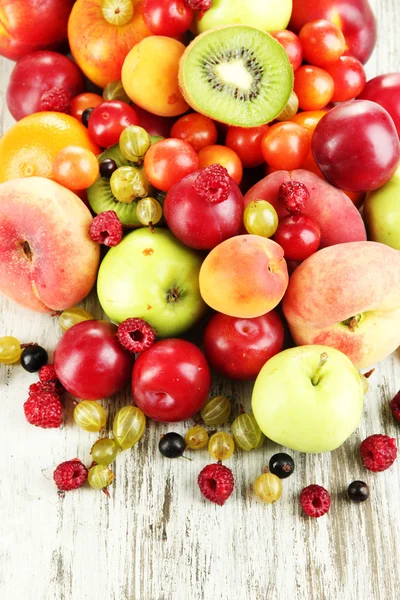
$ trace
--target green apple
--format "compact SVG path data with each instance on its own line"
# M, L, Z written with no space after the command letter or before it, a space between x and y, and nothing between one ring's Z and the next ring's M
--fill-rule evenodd
M318 345L309 345L285 350L267 361L256 379L252 399L252 407L254 416L264 434L272 440L293 450L312 453L329 452L340 446L350 435L359 424L363 408L364 386L363 378L357 371L348 357L336 349Z
M158 337L175 337L192 327L206 310L206 306L200 295L199 286L199 272L202 261L201 255L181 244L167 229L155 228L154 234L147 228L142 228L129 233L118 246L111 248L101 263L98 276L97 291L99 300L104 311L112 321L119 323L130 317L138 317L147 321L154 329Z
M227 25L236 24L246 25L269 31L273 31L284 30L287 26L291 17L292 7L292 0L212 0L211 8L204 13L196 22L196 33L202 33L208 30Z
M368 239L385 244L394 248L400 251L400 166L393 176L385 185L378 189L368 193L365 200L363 212L368 234Z

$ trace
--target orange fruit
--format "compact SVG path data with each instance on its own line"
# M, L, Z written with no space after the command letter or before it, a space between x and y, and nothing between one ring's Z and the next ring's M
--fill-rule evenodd
M100 150L97 145L92 142L89 136L88 131L77 119L63 113L51 112L42 112L32 114L22 119L9 129L0 140L0 182L22 177L37 176L53 179L53 166L54 160L59 151L70 145L78 146L90 150L95 154L99 154Z

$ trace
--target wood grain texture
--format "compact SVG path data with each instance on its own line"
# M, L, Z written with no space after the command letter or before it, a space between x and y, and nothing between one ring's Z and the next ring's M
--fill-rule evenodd
M74 427L70 413L61 431L42 431L26 424L22 408L29 384L37 378L16 367L0 365L0 446L1 468L0 502L2 521L0 544L0 595L3 600L334 600L394 600L399 598L400 512L400 460L386 473L375 475L363 470L357 456L359 442L368 434L384 432L397 438L399 430L391 419L388 402L400 388L400 351L378 366L366 399L362 425L340 449L328 455L308 456L294 453L297 471L285 484L282 501L272 506L261 505L248 489L278 447L270 441L253 453L237 452L228 464L237 478L235 492L223 509L202 500L196 484L197 474L208 461L207 451L193 453L193 462L162 459L156 447L161 434L172 428L152 423L138 446L120 456L115 465L116 483L110 488L111 499L86 487L59 499L52 480L52 471L58 463L77 456L89 464L89 451L97 436ZM61 334L56 318L29 313L1 297L0 302L0 335L14 335L24 342L37 341L52 352ZM379 44L368 66L368 75L400 70L400 16L397 0L375 0L373 4L379 23ZM323 485L332 492L332 509L328 516L315 521L302 516L298 501L300 489L311 482ZM358 507L345 501L345 491L350 480L365 479L371 487L371 501ZM5 105L5 91L12 63L0 59L0 133L13 123ZM232 396L237 414L241 402L249 409L251 386L215 383L214 391ZM107 403L110 424L117 408L130 403L129 392ZM82 305L100 318L101 312L93 294ZM172 427L180 433L188 429L188 423Z

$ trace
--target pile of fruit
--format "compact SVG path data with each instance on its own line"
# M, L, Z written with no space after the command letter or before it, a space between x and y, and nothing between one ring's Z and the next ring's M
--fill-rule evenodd
M294 451L316 453L335 450L353 433L360 421L371 367L400 346L400 74L381 75L367 82L363 65L375 48L376 24L367 0L143 0L53 0L0 2L0 54L16 61L7 90L7 105L16 122L0 140L0 292L28 309L57 316L63 333L49 365L47 351L30 340L23 343L10 335L0 338L0 364L16 364L40 377L30 388L23 408L28 423L41 428L60 428L67 402L74 402L74 421L80 428L103 435L92 447L89 469L77 458L59 464L53 478L61 493L88 484L106 492L114 477L110 466L120 453L136 445L146 431L146 418L168 423L194 419L184 438L173 430L159 439L160 454L172 459L206 447L215 461L197 475L201 493L221 506L233 492L234 475L224 463L236 452L259 449L266 437ZM267 504L277 501L296 465L290 454L276 453L253 485L254 493ZM396 440L375 432L360 445L360 458L368 471L384 471L397 457ZM239 381L254 380L251 415L236 407L224 396L209 397L213 375ZM330 510L330 492L313 483L303 490L299 500L306 514L318 518ZM133 404L118 411L111 426L113 437L104 437L107 415L100 401L121 392L130 380ZM96 284L98 301L109 321L96 320L79 305ZM369 497L368 484L357 480L348 486L349 498L360 503ZM394 419L400 422L400 393L390 402ZM216 429L230 422L230 433Z

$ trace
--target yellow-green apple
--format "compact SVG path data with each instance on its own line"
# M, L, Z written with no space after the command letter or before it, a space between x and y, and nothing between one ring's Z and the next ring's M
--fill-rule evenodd
M272 173L254 185L245 195L244 202L246 207L251 201L258 199L266 200L274 206L280 219L289 215L282 202L278 201L278 194L281 184L287 181L297 181L305 185L309 192L309 197L302 214L309 217L319 226L321 233L320 248L336 244L355 241L366 241L365 227L360 213L346 194L331 185L310 171L300 169L292 171L278 171Z
M265 314L274 308L281 300L286 290L288 283L288 274L286 262L283 256L283 249L272 240L255 235L241 235L226 240L214 248L206 257L201 267L200 274L200 292L205 302L214 310L233 317L250 318L258 317Z
M0 184L0 292L25 307L40 312L60 311L73 306L82 300L90 291L95 281L99 262L99 245L90 239L89 232L92 217L87 207L75 194L51 180L38 177L11 180Z
M398 168L392 178L382 187L377 190L368 193L365 200L363 210L364 219L367 227L369 239L378 242L386 244L400 251L400 168Z
M331 346L345 353L359 369L365 368L385 358L400 345L400 252L383 244L367 241L369 242L352 242L324 248L308 258L293 272L283 303L283 309L296 345L319 344Z
M319 19L326 19L337 25L342 31L346 40L346 49L345 53L354 56L364 63L366 62L372 53L376 42L376 23L374 15L369 4L368 0L293 0L293 9L289 28L297 33L307 22Z
M212 0L211 8L208 10L197 19L196 28L198 34L211 29L225 25L238 24L257 27L266 31L273 31L284 30L288 24L291 15L292 7L292 0Z
M152 35L146 26L143 19L143 0L114 0L114 3L105 3L101 0L76 0L68 24L68 37L71 51L76 62L87 77L98 86L103 88L110 82L120 80L122 66L126 56L133 47L147 36Z
M265 435L277 443L297 451L311 453L329 452L339 447L351 434L358 425L362 414L364 391L363 379L347 356L336 349L321 345L309 345L285 350L268 360L257 377L252 396L252 408L255 419Z
M0 54L15 61L29 53L44 49L54 49L61 45L67 38L67 22L75 0L0 0Z
M97 287L98 297L104 310L111 320L119 323L130 317L138 317L147 321L154 329L158 337L173 337L179 335L194 325L207 309L199 293L199 272L202 259L201 255L188 248L175 239L171 232L156 227L153 234L148 228L140 228L128 234L119 245L111 249L102 261L99 271Z

